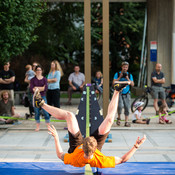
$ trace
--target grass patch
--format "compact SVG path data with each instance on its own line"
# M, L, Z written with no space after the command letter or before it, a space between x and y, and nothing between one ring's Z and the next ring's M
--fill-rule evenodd
M72 98L81 98L81 93L73 93L72 96ZM60 96L60 98L68 98L68 94L66 93L61 93ZM131 98L136 98L138 96L134 95L131 91Z
M81 98L81 94L77 93L73 93L72 96L72 98ZM68 94L66 93L62 93L61 95L60 93L60 98L68 98Z

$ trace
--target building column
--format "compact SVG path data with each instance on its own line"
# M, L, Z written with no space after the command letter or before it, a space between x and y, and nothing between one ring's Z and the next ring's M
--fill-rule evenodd
M103 115L105 118L107 114L107 110L109 102L109 0L103 0L103 83L104 81L103 86Z
M147 79L149 87L151 83L151 74L155 67L155 64L158 63L162 64L162 72L164 72L166 82L164 86L169 86L171 83L171 68L172 62L171 64L172 52L172 2L173 0L163 1L165 0L147 0L148 18L148 30L147 35L148 55L148 59L147 63L148 67L148 77ZM151 62L150 59L150 41L157 41L157 61L155 62Z
M85 77L85 82L87 83L91 83L91 0L84 0L84 51L85 49L84 57L84 61Z

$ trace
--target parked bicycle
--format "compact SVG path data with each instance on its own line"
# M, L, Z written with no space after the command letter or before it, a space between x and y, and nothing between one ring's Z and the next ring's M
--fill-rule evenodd
M139 101L144 102L143 108L142 111L147 107L149 99L148 96L149 93L152 96L153 89L151 87L145 86L145 88L143 93L144 94L138 97L132 102L131 106L131 110L133 113L136 109L134 108L134 104ZM170 87L162 87L165 89L166 99L167 104L170 109L173 106L175 97L175 89L173 89ZM161 106L162 102L162 101L159 100L158 102L158 106Z

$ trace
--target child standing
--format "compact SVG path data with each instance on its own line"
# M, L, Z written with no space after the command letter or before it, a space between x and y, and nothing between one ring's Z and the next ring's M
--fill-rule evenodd
M135 109L136 109L132 117L132 121L133 123L148 124L150 123L150 119L142 119L142 115L141 117L142 113L142 107L144 104L144 102L136 102L134 105Z
M161 105L159 109L159 124L163 124L167 123L168 124L172 124L172 121L167 119L168 114L167 109L168 108L164 105ZM161 115L164 114L163 116Z

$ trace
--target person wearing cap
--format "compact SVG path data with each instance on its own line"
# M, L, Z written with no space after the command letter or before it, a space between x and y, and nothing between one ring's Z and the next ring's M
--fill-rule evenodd
M121 115L123 106L124 106L125 121L125 125L123 126L129 127L131 126L130 123L128 123L129 116L130 104L131 99L130 94L130 90L131 86L134 86L134 82L132 74L131 74L128 72L129 64L128 62L122 62L121 69L123 69L119 72L115 73L113 80L113 85L114 83L114 82L119 83L122 81L129 81L130 83L130 85L126 86L122 91L119 96L118 112L117 125L120 126Z
M141 101L137 102L134 104L135 110L135 111L132 117L132 122L134 123L145 124L149 124L150 123L150 119L143 119L142 116L142 111L144 103L145 102L139 102Z

